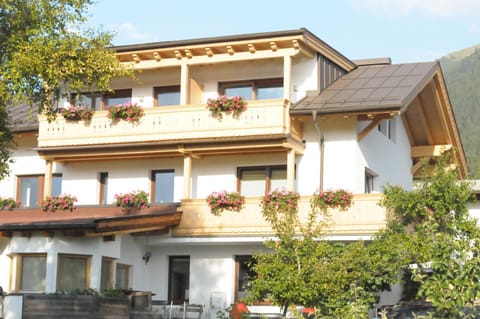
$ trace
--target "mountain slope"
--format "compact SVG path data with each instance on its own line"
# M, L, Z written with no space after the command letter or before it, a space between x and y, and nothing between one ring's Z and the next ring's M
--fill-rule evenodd
M440 61L445 78L453 109L462 140L468 163L472 177L480 178L480 45L475 47L469 48L453 53L441 58Z

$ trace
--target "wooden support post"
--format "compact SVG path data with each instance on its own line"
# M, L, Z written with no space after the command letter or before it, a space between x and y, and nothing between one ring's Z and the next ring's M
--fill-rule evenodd
M289 149L287 155L287 190L290 191L295 191L295 159L296 155L294 149Z
M46 165L44 181L44 185L43 190L44 188L43 198L45 198L52 195L52 182L53 176L52 178L53 161L51 160L46 160Z
M180 105L184 105L189 103L190 89L189 68L188 64L182 63L181 68L181 77L180 82L181 80L180 87Z
M184 174L183 189L183 199L191 199L191 193L192 163L192 157L188 154L187 153L184 157L184 169L183 176Z

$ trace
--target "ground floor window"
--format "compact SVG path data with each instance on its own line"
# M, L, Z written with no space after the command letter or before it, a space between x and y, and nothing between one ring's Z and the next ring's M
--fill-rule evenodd
M129 265L117 263L116 266L115 288L118 289L128 289L129 287L130 266Z
M89 288L90 275L90 270L91 256L86 255L82 255L58 254L57 273L57 291L68 291L80 289L81 290Z
M101 272L101 281L100 290L102 291L106 290L114 288L113 287L113 273L114 261L112 258L102 257Z
M169 284L168 297L169 301L179 304L189 300L189 280L190 256L169 256Z
M41 292L45 291L46 274L47 254L22 254L18 255L16 260L17 264L16 290L23 291L32 291Z
M249 255L240 255L235 257L235 301L239 301L247 297L246 289L249 284L249 280L255 276L255 273L253 269L254 261L253 256Z

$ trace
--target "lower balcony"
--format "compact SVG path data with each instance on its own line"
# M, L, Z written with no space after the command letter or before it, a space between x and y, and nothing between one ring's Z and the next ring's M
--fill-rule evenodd
M182 217L180 224L172 229L172 235L177 236L269 236L274 235L269 223L264 220L260 206L261 198L247 198L244 209L240 212L225 211L219 216L212 215L205 200L198 199L190 200L183 200L181 205ZM331 226L326 230L328 236L349 238L354 237L368 238L384 227L386 223L386 208L378 206L378 202L382 198L382 194L361 194L354 195L353 204L346 212L333 209L328 211L331 215ZM303 217L310 211L310 197L302 196L299 209Z

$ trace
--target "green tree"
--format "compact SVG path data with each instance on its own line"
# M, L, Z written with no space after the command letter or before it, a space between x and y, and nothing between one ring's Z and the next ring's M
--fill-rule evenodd
M21 103L38 106L40 112L50 113L56 108L62 89L68 88L70 92L89 91L105 91L109 89L110 78L118 76L129 76L133 74L131 70L121 67L111 47L112 35L105 32L82 28L87 10L92 0L0 0L0 119L0 179L7 175L10 155L11 139L7 117L9 107Z
M324 318L368 318L368 309L377 301L378 291L389 288L389 283L398 280L399 257L395 255L399 250L391 250L393 236L367 244L361 241L352 243L336 243L322 239L328 229L330 217L327 210L312 206L305 219L300 218L298 212L298 193L274 191L262 199L262 214L271 225L276 235L274 239L264 242L270 252L255 254L254 270L257 276L250 281L248 301L267 299L282 308L284 317L290 305L303 305L309 307L316 307L318 315Z
M396 245L395 249L405 256L405 269L411 274L411 280L419 286L418 290L412 297L429 301L436 307L434 318L467 318L464 311L471 307L476 299L480 297L480 232L475 219L470 216L467 204L476 199L468 182L458 180L455 172L449 169L448 156L440 159L432 172L424 177L411 192L398 187L387 186L384 191L385 195L382 205L391 209L393 213L390 219L386 236L402 236L401 245Z

